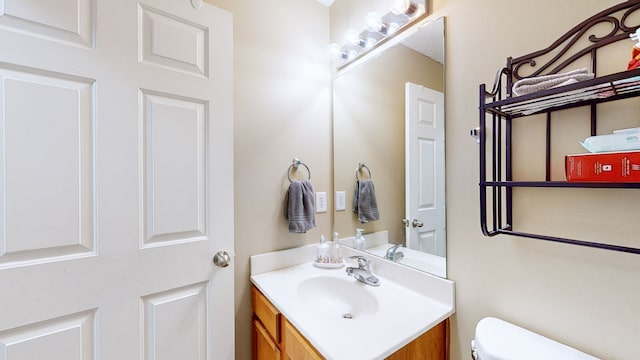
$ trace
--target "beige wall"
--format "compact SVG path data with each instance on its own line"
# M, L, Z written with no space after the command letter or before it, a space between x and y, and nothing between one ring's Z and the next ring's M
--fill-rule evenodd
M470 342L476 322L487 315L501 317L606 359L633 359L638 357L637 343L640 338L640 260L639 256L503 236L485 239L479 231L477 145L468 135L469 129L478 125L478 84L492 81L495 72L509 55L520 55L546 46L570 27L598 11L618 2L613 0L532 1L516 0L478 1L472 0L433 0L436 16L446 16L447 48L447 143L448 273L456 283L457 312L452 319L452 359L468 359ZM288 234L282 212L282 202L287 184L285 171L293 157L299 157L311 167L315 189L332 193L330 91L330 73L324 50L329 41L328 10L313 0L207 0L234 13L235 59L235 129L236 329L237 359L250 359L249 255L315 242L321 234L331 234L330 215L318 216L319 227L304 235ZM610 197L599 195L603 200L624 203L617 213L640 214L638 192L626 189L622 194L614 191ZM610 236L635 236L635 223L615 223ZM532 202L530 209L543 214L563 201L552 199L544 206ZM584 223L601 221L589 212L582 212ZM581 194L581 198L596 196L595 191ZM573 217L557 211L558 216Z
M290 234L284 216L283 202L288 184L286 171L294 157L300 158L311 170L314 190L332 193L331 110L330 68L326 51L329 31L328 9L315 0L207 0L234 14L234 53L235 197L236 359L249 359L251 352L251 313L249 271L249 256L316 242L322 233L330 237L332 227L329 212L317 215L317 227L305 234Z
M468 135L469 129L477 126L478 110L478 84L492 82L494 74L509 55L518 56L546 47L566 31L583 20L620 1L586 0L561 1L551 0L527 1L502 0L498 1L437 0L435 16L446 16L447 50L446 110L447 114L447 191L448 275L456 284L457 313L452 320L452 359L469 359L469 346L477 321L486 316L496 316L513 322L605 359L638 359L637 346L640 336L640 257L633 255L505 236L484 238L479 231L477 144ZM615 206L604 223L610 225L601 240L620 237L638 246L640 237L633 233L640 211L640 194L635 190L589 190L572 193L572 197L558 196L545 198L533 197L526 205L529 214L550 215L560 220L551 224L539 223L533 230L551 233L565 231L580 233L580 225L604 222L589 210L566 206L567 202L580 203L593 196ZM609 113L600 113L601 119L621 116L637 120L638 100L628 103L622 114L609 106ZM620 69L624 69L632 42L628 42L619 57L600 58L602 64L617 62ZM569 128L559 125L555 136L573 144L578 140ZM583 112L571 112L564 120L571 121L574 116L583 117ZM529 153L541 145L533 140L531 149L522 150ZM531 159L531 166L540 166L541 158ZM617 219L632 217L637 219L623 222Z

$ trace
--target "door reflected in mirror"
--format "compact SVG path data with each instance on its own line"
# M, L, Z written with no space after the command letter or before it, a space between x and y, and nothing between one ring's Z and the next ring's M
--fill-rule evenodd
M352 68L346 67L335 76L333 85L334 159L334 190L346 194L345 210L335 209L334 227L344 245L355 247L354 236L358 228L364 229L365 251L446 278L446 239L444 154L444 17L435 20L425 19L391 40L397 43L387 47L379 54ZM365 222L359 219L354 202L358 179L371 181L379 215L379 219Z

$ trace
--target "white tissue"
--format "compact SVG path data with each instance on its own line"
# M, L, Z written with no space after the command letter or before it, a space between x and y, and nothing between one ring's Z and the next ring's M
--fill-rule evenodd
M640 150L640 133L622 132L621 133L617 133L605 135L592 136L585 139L584 142L579 142L583 147L590 152L594 153L601 152L613 151L636 150Z

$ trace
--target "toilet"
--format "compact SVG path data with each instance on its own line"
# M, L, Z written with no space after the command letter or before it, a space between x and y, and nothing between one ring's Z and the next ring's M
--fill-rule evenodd
M597 360L600 359L560 343L505 321L491 317L487 317L478 322L475 333L475 338L472 342L472 357L476 360Z

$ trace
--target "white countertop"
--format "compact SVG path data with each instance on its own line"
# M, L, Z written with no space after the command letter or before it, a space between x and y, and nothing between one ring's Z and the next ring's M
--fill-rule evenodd
M398 350L454 313L454 285L451 281L421 272L351 249L344 249L345 255L363 255L370 259L372 273L380 279L380 286L375 287L361 283L346 274L345 267L334 269L325 269L314 266L312 261L315 249L314 245L272 253L252 256L252 282L273 304L313 345L326 359L382 359ZM353 309L353 319L345 319L332 308L318 306L303 300L299 292L298 284L315 277L334 278L352 283L361 294L374 297L378 305L373 311L363 312Z

